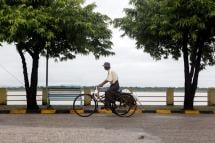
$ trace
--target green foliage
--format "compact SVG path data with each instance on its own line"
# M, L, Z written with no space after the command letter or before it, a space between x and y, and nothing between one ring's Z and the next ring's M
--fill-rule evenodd
M0 0L0 42L16 43L22 45L22 48L31 55L37 50L42 55L46 55L46 51L49 50L49 56L54 57L52 58L63 60L75 58L76 54L85 54L93 53L97 59L101 55L106 56L112 54L111 49L112 44L110 40L111 36L111 31L107 28L110 20L106 15L103 15L94 11L95 5L91 4L83 7L84 1L82 0Z
M149 53L153 57L156 59L167 58L171 55L175 60L181 57L183 41L185 37L184 35L187 34L188 36L188 49L189 57L191 61L190 64L196 61L192 61L192 54L199 39L204 39L204 45L201 66L203 68L207 65L215 65L215 49L214 47L215 33L214 29L215 25L215 2L212 0L130 0L130 3L133 7L125 9L126 16L122 18L115 19L114 23L116 27L120 27L124 31L124 35L127 35L136 40L137 48L144 48L144 51Z
M111 37L111 32L108 27L110 20L107 16L93 11L96 6L92 4L84 6L84 0L0 0L0 42L15 43L18 52L21 58L22 62L26 93L27 101L27 109L34 110L38 109L36 98L38 79L38 73L39 59L40 55L44 56L48 55L50 57L61 60L73 59L78 54L86 55L92 53L97 59L100 56L107 56L114 53L110 51L112 46ZM25 51L32 57L32 68L30 82L28 76L29 76L25 57Z

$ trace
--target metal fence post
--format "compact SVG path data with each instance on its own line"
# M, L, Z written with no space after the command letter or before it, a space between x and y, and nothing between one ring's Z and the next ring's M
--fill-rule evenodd
M208 106L210 106L215 105L215 88L209 88L208 91Z
M166 93L166 105L169 106L173 106L174 104L174 89L172 88L167 88Z

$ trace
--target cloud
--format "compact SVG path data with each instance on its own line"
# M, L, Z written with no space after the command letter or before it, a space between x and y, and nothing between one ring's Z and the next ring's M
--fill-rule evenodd
M128 5L129 0L86 0L86 4L95 3L97 6L96 10L102 13L107 15L112 18L116 18L120 17L124 15L123 13L123 9L127 7L129 7L129 3Z
M49 63L49 85L96 85L100 82L106 78L106 73L101 65L106 61L111 62L113 69L118 73L121 85L126 86L173 86L180 86L180 87L184 85L183 62L181 59L179 61L175 61L171 59L166 60L156 61L151 58L149 54L143 52L143 50L137 50L135 47L135 41L127 37L121 37L122 31L118 31L120 30L111 28L113 31L113 36L112 40L114 44L113 51L117 54L114 56L106 57L102 57L96 61L93 55L85 56L78 55L76 59L64 62L55 62L51 59ZM5 44L0 49L0 64L10 72L9 73L3 69L0 65L0 86L21 86L20 81L23 81L22 67L21 60L14 46ZM128 7L128 0L87 0L87 4L88 3L96 2L97 6L98 6L96 10L103 13L108 15L112 18L121 17L123 14L123 8ZM202 87L215 87L215 80L214 75L215 71L215 67L208 67L206 70L200 73L199 86ZM45 85L45 72L46 62L45 58L41 58L39 68L39 85ZM29 69L29 73L31 68L31 60L29 56L27 59Z

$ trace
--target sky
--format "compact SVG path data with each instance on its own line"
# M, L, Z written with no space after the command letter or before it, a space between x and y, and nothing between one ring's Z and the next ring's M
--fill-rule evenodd
M176 61L171 59L156 61L151 58L149 54L143 52L143 50L136 50L135 41L127 37L121 37L122 31L110 27L113 32L112 42L114 43L112 51L116 52L114 56L106 57L102 57L98 60L95 59L93 55L84 56L78 55L76 59L64 62L56 62L53 60L49 60L49 85L68 85L93 86L98 84L106 78L107 74L102 67L103 63L107 61L110 62L113 70L118 73L120 85L123 86L160 87L184 87L183 60ZM14 45L3 44L0 48L0 87L13 86L23 86L24 84L22 67L21 60L16 50ZM129 0L86 0L86 4L95 2L97 6L96 11L100 12L107 15L112 19L124 16L123 9L129 6ZM200 73L199 82L199 87L215 87L215 66L213 67L209 67ZM45 58L41 58L39 68L39 86L45 86L45 70L46 65ZM27 57L28 69L30 73L31 69L31 61L30 57Z

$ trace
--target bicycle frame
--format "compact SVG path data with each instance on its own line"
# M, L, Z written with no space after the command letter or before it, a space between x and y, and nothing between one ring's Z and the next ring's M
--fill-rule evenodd
M92 94L93 97L97 103L98 106L98 102L100 102L104 104L105 100L104 102L105 97L104 93L103 95L99 95L100 91L99 93L98 87L95 87L95 89L93 93ZM96 93L96 91L97 91L97 92Z

